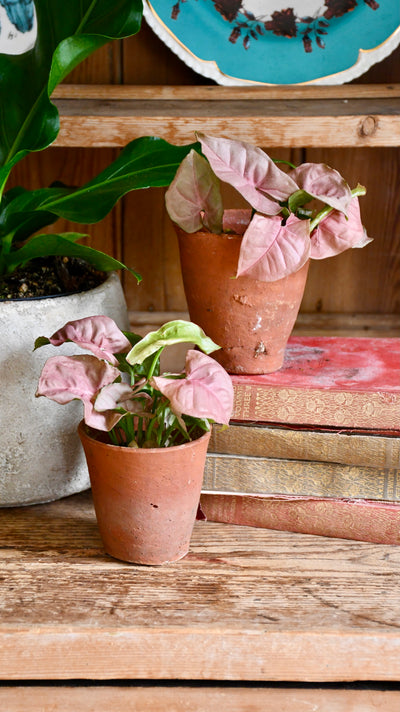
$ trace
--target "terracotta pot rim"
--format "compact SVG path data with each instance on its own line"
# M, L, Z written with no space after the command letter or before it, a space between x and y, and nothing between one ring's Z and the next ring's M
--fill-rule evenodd
M228 232L216 233L210 232L204 229L197 230L192 233L188 233L178 226L176 226L177 230L178 230L188 237L195 237L200 236L209 239L215 238L219 240L227 240L225 241L233 240L238 241L243 239L243 235L238 233L232 232Z
M179 226L180 225L175 224L176 231L187 236L198 236L210 238L212 237L227 240L235 240L242 239L243 235L249 224L251 219L251 209L243 208L229 208L224 210L223 217L224 228L222 232L219 233L207 231L204 227L189 233ZM242 229L235 231L225 227L227 222L228 226L232 219Z
M168 447L154 448L128 448L124 446L115 445L111 443L106 443L99 440L92 436L92 432L100 433L103 432L87 426L84 420L81 420L78 426L78 433L89 440L96 443L100 447L108 449L108 448L112 448L117 451L121 451L135 453L140 456L140 454L145 453L153 454L163 452L171 451L172 452L184 448L188 449L196 446L194 445L200 441L210 437L211 430L203 433L202 435L194 440L177 445Z

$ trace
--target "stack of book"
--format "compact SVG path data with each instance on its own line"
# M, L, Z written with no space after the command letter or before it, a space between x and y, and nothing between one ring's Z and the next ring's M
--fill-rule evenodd
M214 428L206 464L201 507L208 520L390 544L400 544L400 338L381 338L292 337L287 347L284 367L278 372L261 376L232 376L235 398L233 418L229 429Z

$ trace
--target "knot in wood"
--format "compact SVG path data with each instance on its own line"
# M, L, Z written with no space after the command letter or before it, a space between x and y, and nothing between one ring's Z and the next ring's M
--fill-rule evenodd
M369 137L373 135L377 128L378 123L376 119L372 116L366 116L362 121L360 125L359 132L361 136Z

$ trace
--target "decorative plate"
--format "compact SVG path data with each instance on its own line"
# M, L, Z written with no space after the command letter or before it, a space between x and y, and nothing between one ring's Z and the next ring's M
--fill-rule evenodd
M339 84L356 78L374 64L389 55L400 42L400 0L144 0L144 14L148 23L164 43L195 71L224 85L267 84Z
M0 53L3 54L15 55L22 54L32 49L35 43L37 35L37 25L36 12L33 0L0 0Z

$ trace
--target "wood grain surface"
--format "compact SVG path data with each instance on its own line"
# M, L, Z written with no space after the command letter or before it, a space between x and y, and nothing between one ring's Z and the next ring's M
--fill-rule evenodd
M109 712L289 712L397 712L400 706L400 691L395 690L311 689L292 688L286 689L273 688L225 687L140 687L47 687L35 688L27 686L14 688L10 687L0 688L0 708L8 712L87 712L98 712L103 709Z
M0 510L0 678L4 680L57 679L157 679L301 681L398 680L400 675L400 548L203 522L196 523L190 554L180 562L162 567L143 567L117 562L103 553L90 496L88 492L47 505Z
M197 131L234 138L270 148L285 146L294 147L307 147L332 146L345 147L398 146L400 139L400 129L398 111L398 98L386 106L384 100L377 102L377 112L371 101L358 106L347 105L341 100L329 102L320 100L300 101L287 104L264 101L222 101L217 104L192 101L184 102L158 100L150 102L109 100L106 104L102 101L92 100L61 100L55 101L62 115L61 131L54 145L61 146L104 147L122 147L130 141L141 136L154 135L176 144L185 144L193 142Z

